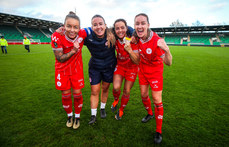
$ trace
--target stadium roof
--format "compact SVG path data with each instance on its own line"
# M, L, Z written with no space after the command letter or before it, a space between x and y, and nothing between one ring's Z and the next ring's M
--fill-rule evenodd
M33 18L26 17L8 14L2 13L0 13L0 25L4 24L20 26L32 27L39 28L57 28L63 23L51 21ZM214 26L199 26L173 27L152 28L151 28L154 32L166 34L164 33L194 33L192 32L204 33L208 32L210 33L227 32L228 34L229 30L229 25L218 25Z
M2 13L0 13L0 24L4 24L20 26L32 27L41 28L51 28L53 27L58 26L62 23L51 21L45 20L33 18L26 17L14 15Z
M229 32L229 25L217 25L215 26L191 26L187 27L189 26L183 27L173 27L157 28L153 28L151 29L155 32L168 33L182 33L180 32L184 33L199 32L203 33L204 32L212 32L217 33L222 31L223 32Z

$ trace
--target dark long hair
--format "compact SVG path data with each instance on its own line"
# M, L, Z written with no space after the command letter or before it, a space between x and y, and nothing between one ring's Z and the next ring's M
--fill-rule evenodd
M115 36L116 40L119 39L119 38L116 33L115 30L115 24L118 22L123 22L125 25L128 31L128 28L126 20L125 20L121 18L119 19L117 19L114 23L112 29L112 31ZM132 36L127 36L130 37ZM127 33L127 32L126 31L126 33Z
M149 18L147 14L143 13L140 13L136 15L135 18L136 20L136 17L141 16L142 16L146 17L148 25L149 23ZM151 30L148 28L147 31L147 38L149 38ZM138 37L136 32L134 32L134 36L137 37Z

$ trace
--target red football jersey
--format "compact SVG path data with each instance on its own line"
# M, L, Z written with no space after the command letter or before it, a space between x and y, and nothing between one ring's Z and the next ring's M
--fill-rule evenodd
M135 62L134 64L130 58L129 53L124 49L125 43L123 42L119 39L116 41L116 45L117 59L117 64L123 66L121 67L130 68L135 68L139 65L136 65ZM131 42L131 47L133 51L133 52L138 53L138 44L132 44Z
M151 75L156 77L158 76L162 76L163 70L163 62L162 58L164 55L164 51L159 47L157 45L158 40L161 39L157 34L151 31L150 34L150 38L149 36L148 40L144 41L141 39L140 39L138 44L139 44L140 62L140 66L139 66L141 71L145 73L150 73L155 75Z
M81 38L82 30L80 30L76 38L73 40L69 38L65 35L60 35L60 34L56 32L52 34L51 39L52 39L51 44L53 50L63 50L63 52L64 54L70 52L73 48L74 47L73 43L77 40L80 46L80 47L76 53L70 58L64 62L63 63L59 62L56 58L55 67L55 69L59 71L64 71L65 75L72 75L73 72L77 72L77 66L81 66L83 67L82 59L82 49L84 41L84 39L82 36ZM82 67L82 71L83 69Z

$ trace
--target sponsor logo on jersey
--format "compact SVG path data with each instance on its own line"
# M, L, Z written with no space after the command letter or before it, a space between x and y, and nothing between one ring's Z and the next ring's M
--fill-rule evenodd
M60 39L55 36L53 37L52 35L52 41L56 42Z
M78 41L80 44L83 40L83 38L81 37L80 38L79 36Z
M152 49L151 48L147 48L146 51L147 54L151 54L152 53Z

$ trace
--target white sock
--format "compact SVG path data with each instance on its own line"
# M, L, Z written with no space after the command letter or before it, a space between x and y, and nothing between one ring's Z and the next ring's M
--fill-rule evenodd
M95 115L95 117L97 113L97 109L91 109L91 115Z
M100 109L105 109L105 107L106 103L102 103L101 101L101 105Z
M75 112L75 118L80 118L80 114L76 114Z
M73 113L66 114L68 115L68 117L73 116Z

